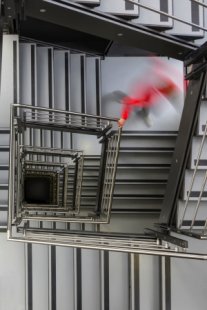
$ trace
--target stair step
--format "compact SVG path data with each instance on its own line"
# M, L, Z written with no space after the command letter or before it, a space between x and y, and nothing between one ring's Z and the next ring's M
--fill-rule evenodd
M153 195L145 194L147 195L139 194L141 195L133 194L135 195L122 194L118 194L116 195L117 194L113 195L113 198L116 199L126 199L124 198L131 199L163 199L164 197L164 195Z
M200 195L200 191L191 191L190 197L194 198L198 198ZM202 198L207 198L207 191L204 191L202 194ZM188 192L187 193L188 195Z
M133 209L128 208L124 209L112 209L111 212L113 214L124 214L122 213L126 214L141 213L159 213L161 212L161 208L157 209L148 209L150 208L142 209Z
M118 162L117 169L170 169L171 164L153 164L149 163L141 164L119 164ZM97 171L98 173L99 166L95 165L86 165L88 166L84 166L84 171L90 170Z
M155 195L145 194L147 195L142 194L138 195L139 194L131 194L133 195L125 194L114 194L113 197L115 199L127 199L125 198L130 199L163 199L164 196L162 195ZM96 196L95 194L88 195L85 194L81 195L81 198L93 199L97 197Z
M204 220L195 220L195 223L194 221L193 227L197 226L202 227L204 227L206 223L206 221ZM182 223L182 227L189 226L187 227L191 226L192 221L190 220L184 220ZM193 230L189 231L189 232L193 232L191 231ZM193 231L194 233L194 228Z
M172 164L118 164L117 168L120 169L169 169L171 165Z
M178 131L122 131L121 138L126 137L160 137L158 138L165 137L177 137L178 133Z
M174 148L168 147L120 147L120 152L129 153L135 152L136 153L172 153L174 152Z
M207 166L207 159L200 159L198 163L198 167L199 166L205 166L203 167ZM194 165L196 165L197 164L197 160L194 160Z
M101 156L93 155L85 155L84 158L84 160L94 160L95 159L100 160Z
M135 179L129 180L125 180L117 179L116 181L115 179L115 184L119 185L120 184L126 185L130 184L135 185L154 184L158 185L162 184L165 185L167 184L167 180L149 180L151 179L147 180L133 180Z
M152 164L148 163L144 164L119 164L118 162L117 168L118 170L127 169L160 169L160 170L165 169L170 169L171 164ZM84 167L84 171L94 171L98 172L99 170L99 166L95 166L95 165L93 166L86 166Z

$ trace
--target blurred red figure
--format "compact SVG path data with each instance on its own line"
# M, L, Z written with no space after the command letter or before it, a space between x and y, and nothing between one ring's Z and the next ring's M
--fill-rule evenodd
M153 85L153 83L148 82L142 83L142 85L138 87L135 96L129 96L124 94L120 92L116 92L116 96L119 96L123 105L121 116L118 122L119 126L122 127L128 118L133 109L138 109L136 108L142 109L143 115L146 119L149 115L149 110L152 106L158 102L159 97L164 96L168 98L173 95L178 93L180 90L176 84L168 77L164 73L159 72L160 67L166 66L161 61L156 60L152 69L149 75L153 76L156 82L157 86ZM149 124L149 117L148 122ZM168 68L169 70L169 65Z

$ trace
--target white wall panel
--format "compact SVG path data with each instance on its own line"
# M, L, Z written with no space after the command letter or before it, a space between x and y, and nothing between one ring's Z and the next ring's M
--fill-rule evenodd
M18 58L19 60L18 51L18 35L3 35L2 52L2 71L1 76L0 109L0 127L8 127L10 118L10 105L15 102L19 102L19 91L18 68ZM14 52L14 45L16 45L16 52ZM15 90L13 90L16 89L16 93Z
M159 274L159 264L158 257L146 255L140 255L140 265L139 263L140 269L140 309L143 310L160 310L159 289L160 291Z
M25 265L24 248L24 244L9 241L8 243L6 234L2 233L0 235L0 297L0 309L2 310L6 309L10 310L14 309L19 310L25 310Z
M49 247L44 245L33 245L33 258L32 256L33 264L32 270L33 286L33 310L42 310L49 309L49 276Z
M109 252L109 308L115 310L122 310L129 309L129 289L128 268L128 255L124 253L117 253Z
M93 310L100 309L100 253L99 251L89 250L83 250L81 251L82 259L82 310L89 310L87 309Z
M192 310L197 309L202 310L206 310L206 302L207 288L206 284L207 278L207 262L205 261L188 260L182 259L177 259L173 258L171 261L171 288L172 310L181 310L185 309ZM201 241L189 238L186 238L190 243L191 248L196 251L207 253L207 241Z
M56 247L56 277L57 283L56 281L57 303L57 310L74 310L74 261L73 254L74 250L71 248L60 247Z

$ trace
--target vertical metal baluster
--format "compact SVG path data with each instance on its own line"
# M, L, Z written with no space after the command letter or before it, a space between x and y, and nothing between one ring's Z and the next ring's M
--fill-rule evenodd
M140 310L140 296L139 277L139 254L135 254L131 253L132 254L128 254L129 275L129 309L132 310Z

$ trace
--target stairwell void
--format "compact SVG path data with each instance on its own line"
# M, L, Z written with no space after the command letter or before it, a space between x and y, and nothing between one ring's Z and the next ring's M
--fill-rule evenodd
M21 225L24 222L31 220L45 221L91 223L109 223L117 163L118 157L121 128L117 129L117 124L116 120L88 115L49 109L19 105L14 105L12 112L11 144L10 179L10 185L15 191L10 191L11 197L11 204L10 223ZM74 140L76 135L94 135L102 145L102 153L100 155L99 180L98 178L96 202L94 206L85 206L80 204L81 200L82 190L84 158L84 149L80 150L48 147L49 142L55 145L55 139L60 139L64 135L67 140L66 134L70 135L72 132ZM39 140L40 146L34 146L32 140Z

